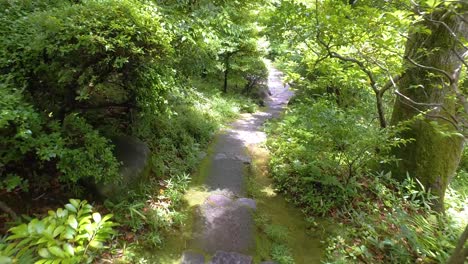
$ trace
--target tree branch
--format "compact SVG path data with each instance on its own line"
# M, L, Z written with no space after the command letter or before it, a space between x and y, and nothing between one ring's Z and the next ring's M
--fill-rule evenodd
M407 56L404 56L405 59L415 66L428 70L440 73L446 77L449 81L450 85L453 85L454 81L454 79L450 74L445 71L438 68L433 67L429 66L422 65L416 62Z

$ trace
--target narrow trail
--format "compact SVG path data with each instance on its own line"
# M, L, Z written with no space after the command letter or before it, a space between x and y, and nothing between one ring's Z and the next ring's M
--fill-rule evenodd
M251 114L245 114L219 135L213 148L213 153L208 156L209 162L207 167L205 184L208 194L197 210L193 228L193 239L187 244L189 249L183 253L182 264L200 264L205 263L205 256L211 256L210 264L248 264L252 263L256 248L256 238L253 214L257 208L257 202L247 197L246 174L252 162L246 148L263 143L266 139L266 134L262 131L262 127L266 120L279 116L293 94L287 85L284 85L281 79L282 73L271 67L268 79L268 85L271 95L267 100L265 110ZM273 262L261 262L265 263L275 263Z

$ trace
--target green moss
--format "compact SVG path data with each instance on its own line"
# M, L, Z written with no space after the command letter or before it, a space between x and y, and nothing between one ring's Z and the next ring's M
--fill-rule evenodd
M250 147L249 151L253 157L253 172L248 181L248 186L249 194L255 198L258 207L256 215L257 233L256 241L257 243L257 251L254 257L254 263L272 259L273 249L279 245L283 248L287 248L294 259L295 263L306 263L308 264L321 263L320 260L324 253L324 248L321 242L326 234L325 230L328 230L327 221L319 220L317 226L312 226L305 218L300 209L287 202L285 198L275 192L273 182L268 173L268 153L265 149L258 147Z
M438 203L433 209L442 210L443 199L446 189L451 178L455 173L459 163L463 146L463 138L452 129L445 128L438 124L424 120L415 120L411 126L411 130L406 131L403 136L406 138L413 138L414 141L394 151L401 160L398 164L398 167L393 170L394 176L403 181L406 176L406 172L409 172L410 176L417 178L424 185L426 189L430 189L433 193L439 197Z

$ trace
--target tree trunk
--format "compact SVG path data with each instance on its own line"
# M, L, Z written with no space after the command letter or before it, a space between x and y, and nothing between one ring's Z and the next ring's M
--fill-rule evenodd
M408 130L402 133L402 138L415 140L394 150L395 156L401 160L392 169L393 175L402 181L408 172L411 177L417 178L426 188L439 197L433 206L435 210L442 211L445 191L458 166L463 148L464 138L458 132L453 118L456 114L456 108L457 104L454 92L459 80L459 75L462 63L456 53L462 54L463 49L458 47L457 38L468 37L468 26L457 16L444 10L438 10L427 16L425 20L416 24L408 39L405 54L405 58L407 69L399 84L399 94L395 102L391 123L396 124L404 121L411 120ZM423 26L431 30L430 34L414 29ZM463 18L468 19L467 6L463 5Z
M225 63L224 78L224 83L223 92L226 93L227 93L228 83L228 77L230 65L229 66L230 55L226 55L225 59Z
M450 264L464 264L467 259L468 255L468 247L465 247L465 244L468 239L468 224L460 237L456 247L447 263Z

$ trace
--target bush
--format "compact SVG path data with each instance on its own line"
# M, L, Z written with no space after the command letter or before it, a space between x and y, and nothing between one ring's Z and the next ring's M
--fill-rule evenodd
M402 142L393 140L394 130L382 130L374 125L366 109L343 109L338 107L333 103L324 99L310 102L297 103L292 110L284 116L284 120L271 124L269 128L270 138L267 143L273 154L270 163L272 173L280 191L287 193L294 202L305 207L306 211L313 213L324 214L329 213L332 209L342 207L349 200L358 195L361 189L358 179L382 162L388 162L393 160L386 155L391 146Z
M91 263L101 249L105 248L104 243L112 237L115 233L112 228L116 225L110 220L113 215L106 215L102 217L98 212L93 212L93 208L85 201L70 199L70 203L66 204L65 208L61 208L55 211L49 211L48 216L40 220L36 218L32 219L28 224L23 224L13 227L9 230L10 234L0 245L0 259L6 263L34 263L38 264L43 263Z
M0 185L10 191L18 187L26 188L24 183L28 180L30 184L41 184L36 176L58 177L64 183L76 183L79 179L90 178L94 181L107 181L116 179L118 164L112 153L112 146L106 136L129 132L128 127L135 117L143 113L155 114L166 108L165 99L173 73L168 63L163 63L172 52L170 37L162 27L159 14L153 4L130 0L79 1L76 5L73 1L42 0L38 1L2 1L0 15L1 22L0 53L0 135L2 139L0 146L0 173L3 179L10 179L9 183Z

